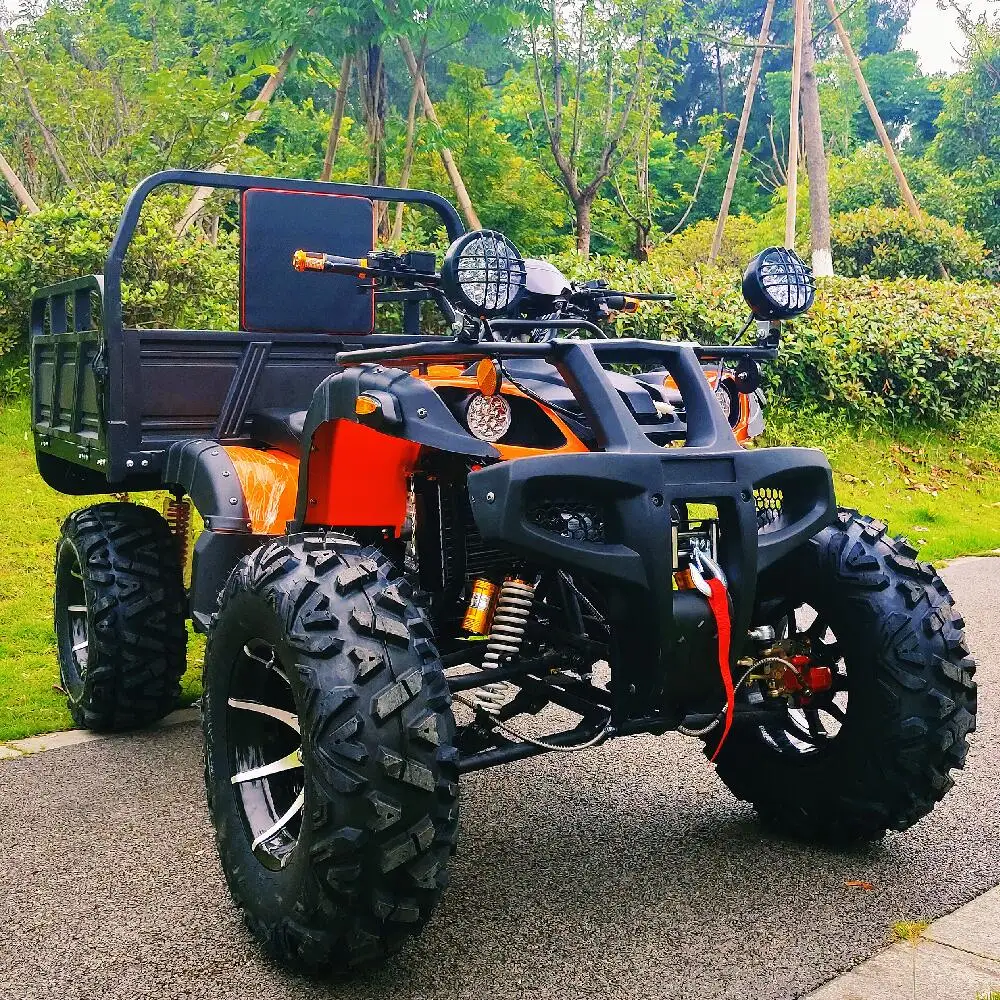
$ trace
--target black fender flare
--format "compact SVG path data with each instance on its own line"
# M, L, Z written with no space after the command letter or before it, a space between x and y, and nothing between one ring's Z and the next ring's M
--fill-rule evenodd
M163 476L164 486L179 486L190 496L195 507L201 515L208 530L247 534L253 532L249 511L237 471L225 449L219 442L205 439L192 439L174 443L167 451Z

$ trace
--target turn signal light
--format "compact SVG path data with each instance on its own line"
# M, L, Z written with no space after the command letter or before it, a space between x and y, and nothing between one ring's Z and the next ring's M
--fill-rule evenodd
M355 414L361 416L366 416L380 411L380 405L377 400L369 396L361 394L357 397L355 405Z

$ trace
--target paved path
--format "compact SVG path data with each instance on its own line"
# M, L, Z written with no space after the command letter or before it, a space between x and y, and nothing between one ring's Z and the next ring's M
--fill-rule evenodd
M918 997L922 1000L946 1000L953 997L968 998L1000 996L1000 888L995 888L933 923L918 937L895 944L811 994L807 1000L897 1000L906 997Z
M203 802L198 729L188 725L0 762L0 996L5 1000L112 1000L135 997L177 998L427 1000L460 997L517 998L788 998L800 996L883 948L897 919L935 919L1000 882L1000 663L994 638L1000 629L1000 561L976 558L955 563L945 574L960 599L980 661L981 716L968 767L945 803L913 830L849 856L770 838L718 782L694 742L679 737L621 740L587 754L544 758L469 777L463 784L462 838L446 898L425 933L385 969L351 985L314 985L288 977L261 959L230 905L221 877ZM868 880L873 890L844 887L848 880Z

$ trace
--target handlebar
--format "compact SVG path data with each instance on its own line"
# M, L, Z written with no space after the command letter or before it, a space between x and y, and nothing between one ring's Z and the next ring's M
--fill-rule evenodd
M369 269L369 259L348 257L318 252L314 252L298 249L293 253L292 264L295 270L302 272L309 270L322 271L364 277Z

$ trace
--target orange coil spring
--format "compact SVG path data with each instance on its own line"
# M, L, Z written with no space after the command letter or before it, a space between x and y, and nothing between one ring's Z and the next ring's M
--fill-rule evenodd
M177 543L179 557L185 584L189 584L189 579L191 548L191 503L189 499L170 496L164 501L163 515Z

